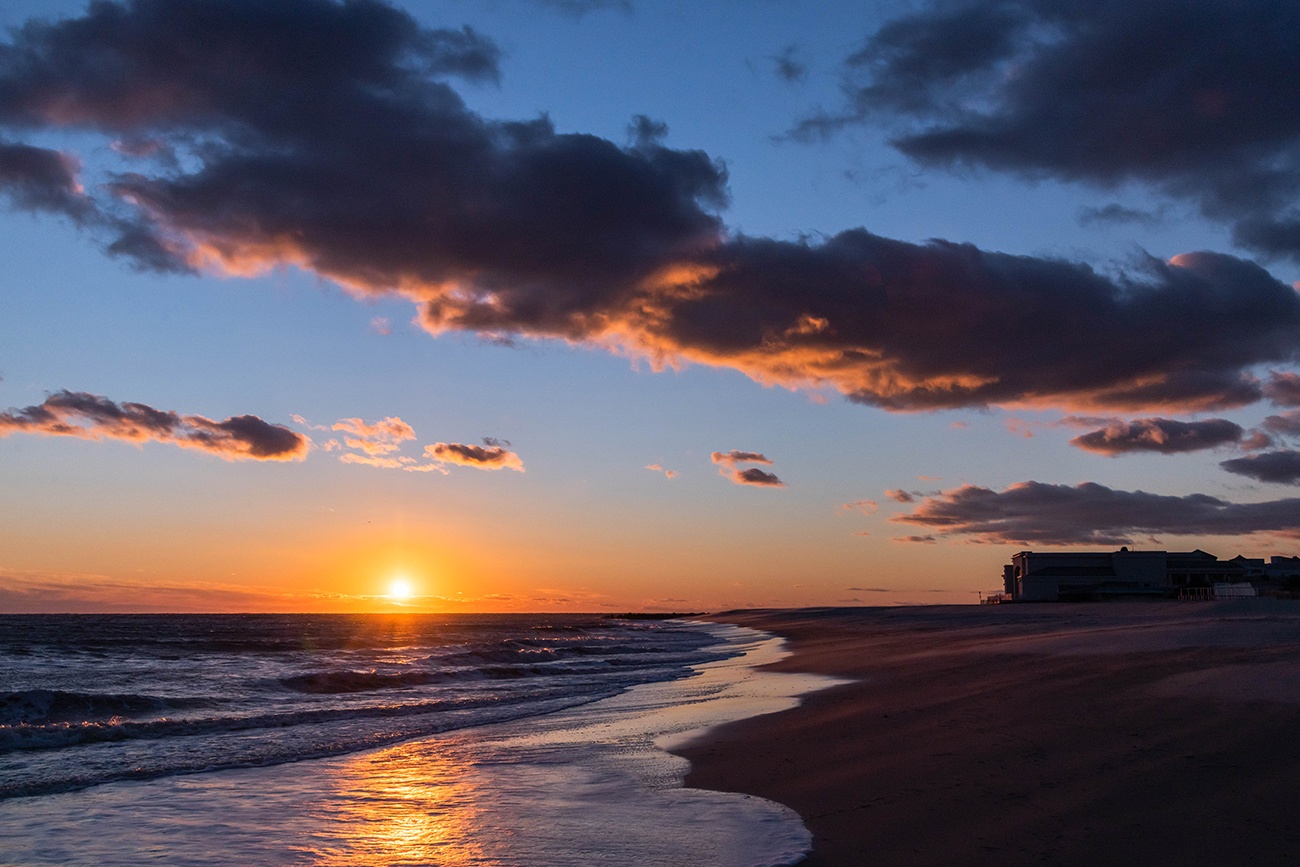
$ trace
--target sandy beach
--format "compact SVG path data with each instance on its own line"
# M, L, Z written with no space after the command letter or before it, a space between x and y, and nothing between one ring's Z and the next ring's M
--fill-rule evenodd
M961 606L731 612L710 618L770 630L786 637L793 654L774 669L842 676L854 682L808 695L799 708L728 724L679 750L693 764L686 785L736 791L767 797L799 811L815 840L807 865L977 864L1146 864L1197 865L1293 863L1300 837L1300 603L1244 599L1228 603Z

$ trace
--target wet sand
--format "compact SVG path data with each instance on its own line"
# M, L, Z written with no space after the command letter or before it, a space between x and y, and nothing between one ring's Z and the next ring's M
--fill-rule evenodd
M853 683L808 695L797 709L727 724L678 751L693 763L686 785L757 794L798 810L815 839L806 865L1071 864L1213 865L1293 863L1300 847L1300 603L1267 599L1212 603L962 606L879 609L814 609L726 613L709 618L766 629L787 637L794 653L774 668L855 678Z

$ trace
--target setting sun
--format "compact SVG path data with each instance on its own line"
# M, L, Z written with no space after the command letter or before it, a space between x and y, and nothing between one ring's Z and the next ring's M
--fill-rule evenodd
M389 586L388 597L395 601L403 601L411 598L413 594L413 588L411 583L408 579L401 577L393 579Z

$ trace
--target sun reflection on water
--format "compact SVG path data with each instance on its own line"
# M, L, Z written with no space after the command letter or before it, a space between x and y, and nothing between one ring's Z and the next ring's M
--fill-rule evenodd
M313 864L334 867L361 865L439 865L443 867L493 864L475 840L476 802L481 796L472 773L434 740L377 751L331 766L321 781L322 799L318 807L323 828L313 835L312 846L298 848Z

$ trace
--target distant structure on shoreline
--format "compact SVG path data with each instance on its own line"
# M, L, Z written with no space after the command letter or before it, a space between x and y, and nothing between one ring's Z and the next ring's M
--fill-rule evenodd
M1207 599L1258 595L1258 585L1278 595L1300 590L1300 557L1273 556L1267 564L1263 559L1238 556L1226 562L1200 549L1189 552L1134 551L1125 547L1113 552L1018 552L1003 570L1004 593L988 596L988 602L1075 601L1095 601L1113 598L1162 598Z

